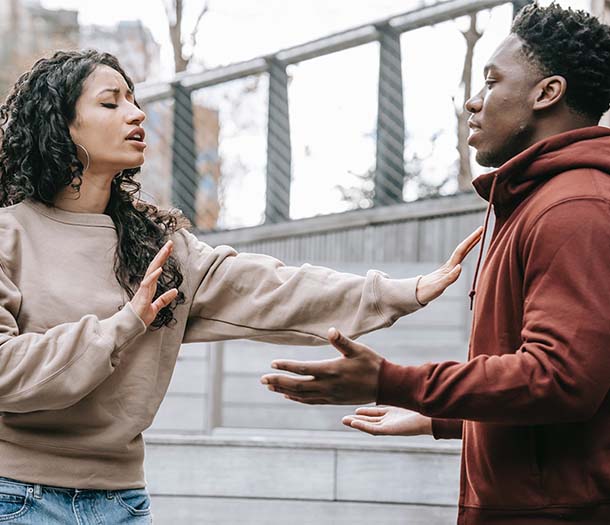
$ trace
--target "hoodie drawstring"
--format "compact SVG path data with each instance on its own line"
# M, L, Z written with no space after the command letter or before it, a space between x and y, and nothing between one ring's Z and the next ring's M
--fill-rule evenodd
M482 260L485 240L489 222L489 219L493 202L497 179L497 174L494 174L488 202L484 224L484 229L482 237L477 261L471 289L469 293L470 301L470 310L473 309L474 298L476 294L476 288L480 267Z

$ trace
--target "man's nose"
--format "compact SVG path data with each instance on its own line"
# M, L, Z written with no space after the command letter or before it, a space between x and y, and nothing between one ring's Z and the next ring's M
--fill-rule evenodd
M482 107L482 100L481 92L479 92L473 96L466 101L464 105L465 110L470 113L476 113L480 111Z

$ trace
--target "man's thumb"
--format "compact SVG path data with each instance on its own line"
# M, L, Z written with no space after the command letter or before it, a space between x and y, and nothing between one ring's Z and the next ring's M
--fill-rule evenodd
M335 327L331 327L328 332L328 338L331 344L346 357L352 357L355 352L356 348L356 344L351 340L342 334Z

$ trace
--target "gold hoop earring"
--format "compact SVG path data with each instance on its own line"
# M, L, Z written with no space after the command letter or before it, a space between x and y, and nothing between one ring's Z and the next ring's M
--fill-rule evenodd
M74 145L78 148L79 147L84 151L86 158L87 163L85 167L83 169L83 173L89 168L90 164L90 156L87 150L83 145L77 143Z

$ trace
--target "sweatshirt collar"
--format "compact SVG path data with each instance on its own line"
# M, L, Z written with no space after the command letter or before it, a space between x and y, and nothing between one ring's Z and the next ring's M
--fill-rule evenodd
M105 214L72 212L58 208L54 206L49 206L41 202L28 197L23 203L38 213L54 221L66 224L84 226L96 226L116 229L113 220L110 216Z

